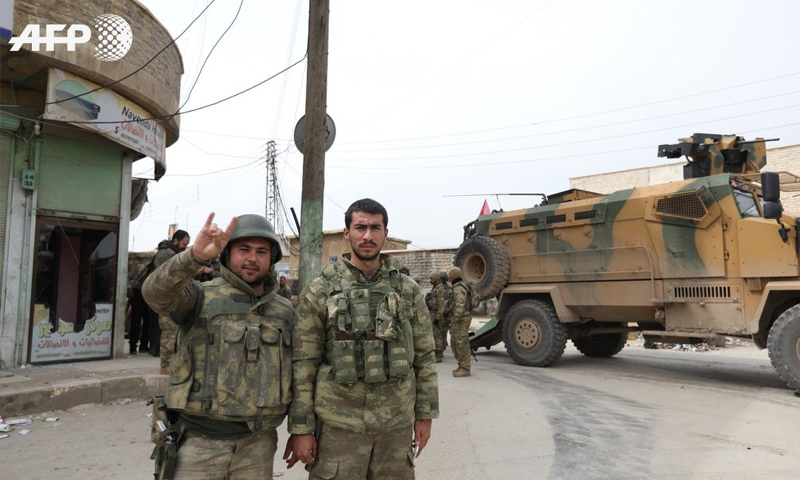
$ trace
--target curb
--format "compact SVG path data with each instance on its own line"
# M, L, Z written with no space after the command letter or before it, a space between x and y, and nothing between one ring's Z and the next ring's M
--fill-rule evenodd
M4 394L0 391L0 405L2 405L2 415L6 417L32 414L56 410L62 410L84 404L110 402L122 397L141 398L163 394L166 390L168 383L168 376L155 374L138 376L116 377L101 379L82 379L65 382L50 386L39 386Z

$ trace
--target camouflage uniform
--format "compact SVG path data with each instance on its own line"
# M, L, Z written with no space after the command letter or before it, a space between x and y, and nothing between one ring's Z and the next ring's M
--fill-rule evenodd
M450 336L451 346L454 355L458 363L458 369L454 371L454 376L459 369L465 371L469 374L471 366L471 353L468 336L472 318L472 309L470 296L471 286L459 277L452 279L453 286L452 290L450 330Z
M165 375L169 373L169 367L170 361L175 352L175 347L178 328L176 324L170 320L169 316L159 316L158 323L160 330L160 339L159 343L160 359L160 373ZM168 243L164 248L159 248L153 260L154 267L157 268L168 261L180 251L174 245Z
M450 299L451 287L447 284L446 275L443 279L441 272L436 272L436 278L439 282L433 288L430 294L430 302L428 306L432 318L434 339L435 343L435 355L437 362L442 360L443 354L447 347L447 334L449 326L449 320L445 314L446 308Z
M283 422L291 397L291 335L293 316L291 304L285 299L276 295L277 287L272 276L265 280L264 295L259 296L241 279L222 265L219 278L201 284L192 280L201 264L192 259L190 250L178 254L148 277L143 288L144 297L153 308L180 325L180 345L170 365L170 380L166 397L168 407L179 412L180 420L188 429L179 452L174 478L220 478L257 479L272 478L272 460L277 447L276 427Z
M411 452L412 426L415 420L438 418L438 383L434 360L430 318L419 286L408 277L399 273L397 261L384 254L380 256L381 265L371 282L350 261L350 254L345 254L303 290L299 300L293 337L293 399L289 416L289 433L298 435L314 433L318 436L318 458L311 468L310 478L380 478L405 479L414 477Z

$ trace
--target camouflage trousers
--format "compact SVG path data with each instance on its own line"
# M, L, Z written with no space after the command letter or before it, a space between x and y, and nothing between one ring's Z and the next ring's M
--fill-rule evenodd
M447 338L449 322L441 319L434 320L433 331L435 346L435 356L437 359L441 359L445 350L447 349L448 343Z
M469 328L471 324L471 317L456 318L452 319L450 323L450 340L453 353L458 363L459 368L469 371L471 367L471 351L469 343Z
M310 471L309 480L325 479L330 480L413 480L415 477L412 451L411 447L413 436L411 426L374 434L354 432L322 424L320 428L318 443L318 457L314 465L306 468Z
M159 325L161 329L160 346L160 364L161 374L165 375L169 375L169 365L175 351L175 344L179 326L168 317L163 316L159 316Z
M244 438L233 440L216 439L188 431L184 435L185 440L178 451L176 466L173 480L264 480L273 478L273 462L277 447L277 433L275 429L267 429L250 435Z

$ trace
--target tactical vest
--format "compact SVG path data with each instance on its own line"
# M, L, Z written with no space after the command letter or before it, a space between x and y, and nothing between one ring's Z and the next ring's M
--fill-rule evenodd
M464 307L464 316L470 315L480 304L480 300L472 285L462 279L457 282L453 285L453 290L459 286L465 290L466 294L466 299ZM456 309L451 307L451 308L451 315ZM450 294L454 299L454 291Z
M328 286L327 312L329 333L327 338L332 339L333 348L326 351L326 362L333 367L336 382L340 384L352 384L359 380L368 383L378 383L407 377L411 373L414 354L411 321L414 316L413 304L401 296L399 272L395 270L380 270L378 280L366 285L355 283L344 265L338 263L324 269L322 273Z
M256 305L252 305L250 296L231 286L222 278L204 284L204 297L188 329L182 329L179 348L170 364L170 383L167 394L167 402L170 408L225 420L245 421L268 417L280 424L291 400L291 376L292 364L291 341L293 321L291 308L268 308L271 302L288 302L273 292Z

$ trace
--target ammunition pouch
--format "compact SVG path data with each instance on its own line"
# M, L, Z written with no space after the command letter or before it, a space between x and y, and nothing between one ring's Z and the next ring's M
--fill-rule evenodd
M168 408L164 396L155 396L147 404L152 404L153 408L151 427L151 440L155 445L150 459L155 461L154 479L159 480L172 480L177 460L177 454L185 429L178 419L177 414Z

